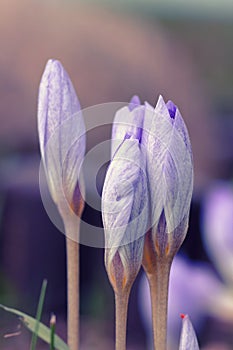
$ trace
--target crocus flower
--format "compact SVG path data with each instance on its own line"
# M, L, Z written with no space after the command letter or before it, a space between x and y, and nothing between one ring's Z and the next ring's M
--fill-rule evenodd
M113 125L112 140L112 159L105 178L102 196L102 214L105 233L105 261L107 270L111 280L115 286L117 283L113 272L117 265L122 267L122 280L126 285L134 279L141 265L143 252L144 236L148 222L148 204L147 181L145 171L145 156L141 148L142 116L143 110L136 105L132 110L132 99L128 107L126 107L117 112ZM126 120L126 124L122 125L122 120Z
M148 278L150 284L152 307L153 323L154 347L162 350L166 350L167 308L169 276L172 260L183 241L187 232L191 199L193 187L193 167L191 146L187 130L178 108L169 100L166 104L160 95L155 109L146 102L142 138L142 143L146 150L147 167L146 168L148 178L151 208L150 213L150 229L146 235L144 249L143 266Z
M203 236L207 252L219 271L225 282L228 286L233 286L233 186L229 183L220 181L211 186L204 199L202 220L203 232Z
M138 107L140 103L139 99L135 96L128 106L117 112L112 134L112 157L125 135L132 135L140 140L141 148L145 152L146 162L146 172L149 184L150 204L150 225L152 229L152 238L155 250L158 255L174 255L180 246L187 232L190 206L193 187L193 171L192 154L190 142L187 130L178 108L170 101L166 104L161 96L160 96L155 109L146 102L144 106ZM129 113L132 106L136 107Z
M81 193L82 179L80 176L80 169L85 151L85 127L80 109L80 105L74 89L69 77L59 61L53 60L49 60L45 68L41 81L39 91L38 116L38 128L41 154L48 185L52 198L57 206L64 223L66 237L67 259L67 281L68 309L67 313L68 323L68 343L70 350L77 350L79 341L79 282L78 278L79 272L79 250L78 241L79 235L80 219L84 206L84 201Z
M169 256L173 256L179 248L187 232L191 199L193 188L193 167L191 146L187 129L178 108L169 100L166 104L160 95L155 109L146 103L142 142L146 149L147 155L147 175L148 175L151 204L151 216L152 238L156 254L160 256L164 255Z
M79 187L81 182L79 179L80 168L85 152L85 128L78 99L70 79L60 62L55 60L49 60L45 68L41 81L39 90L38 111L38 128L41 153L48 184L51 195L58 208L63 219L66 223L65 217L70 216L72 212L79 215L83 208L83 203Z
M222 280L222 287L220 291L216 296L210 306L209 311L211 313L216 317L232 325L233 321L233 295L232 291L233 281L233 215L233 188L231 183L222 181L217 181L210 187L205 196L202 210L202 219L203 237L206 249Z
M182 314L181 316L182 320L182 328L180 340L179 350L199 350L199 347L195 331L190 320L189 316L187 315Z
M147 196L146 179L142 169L143 165L143 159L140 154L140 148L138 140L131 138L123 141L112 160L107 173L103 190L102 205L103 221L105 230L106 244L107 247L105 256L107 271L112 271L109 276L115 277L113 271L117 261L122 268L122 279L121 283L127 283L131 281L133 276L135 277L141 265L143 252L144 235L146 228L147 220L147 212L142 212L147 204Z
M129 219L129 215L125 215L127 206L132 207L131 202L134 194L138 204L143 198L142 193L134 186L135 178L140 179L136 170L131 164L133 159L137 166L142 164L141 157L145 158L146 162L145 174L149 189L149 208L148 215L144 218L145 228L148 232L145 238L143 258L143 266L147 274L151 287L155 348L162 350L166 349L166 329L168 285L170 268L173 257L179 248L187 232L190 206L193 187L193 168L191 147L187 130L178 108L170 101L166 104L160 95L157 105L154 109L147 103L143 106L139 106L140 100L135 96L128 106L119 111L116 116L112 136L112 162L105 180L104 197L112 198L106 202L112 203L107 206L109 214L111 209L116 211L111 215L106 213L103 205L103 218L106 237L112 237L112 242L116 242L116 248L110 253L106 253L106 264L112 263L114 256L119 266L119 261L127 261L123 258L119 259L119 251L125 251L125 247L118 249L119 245L124 242L123 237L128 243L131 234L127 226L133 227ZM128 141L132 142L134 138L140 143L140 152L131 152L127 149ZM119 202L116 188L124 189L119 192L124 193L125 202ZM120 154L122 159L122 153L126 156L118 168L114 162ZM132 232L136 240L138 234L144 234L146 230L136 230L137 225ZM133 256L127 251L127 255L129 258L128 267ZM122 230L122 223L126 226ZM124 279L121 277L121 286ZM130 178L125 174L130 174ZM127 197L128 193L132 195ZM149 219L149 227L147 223Z
M113 144L112 155L112 159L105 178L102 196L102 213L105 236L105 264L107 272L115 293L116 313L116 350L125 349L126 343L126 325L128 301L130 291L133 283L141 266L143 254L144 236L148 222L148 204L147 181L145 173L145 158L141 146L141 132L142 126L141 107L132 108L132 101L129 106L118 112L114 121L113 134L113 138L117 136L118 145ZM122 125L119 121L119 116L123 116L127 124L121 129Z

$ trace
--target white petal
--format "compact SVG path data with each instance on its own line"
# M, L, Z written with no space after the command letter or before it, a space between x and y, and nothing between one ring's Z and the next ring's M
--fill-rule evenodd
M38 126L40 145L42 157L49 187L52 197L56 204L62 204L67 205L72 199L79 176L79 170L85 151L85 127L82 116L78 99L70 79L60 62L49 59L42 77L39 91L38 112Z
M80 105L72 83L67 73L59 61L55 60L49 60L46 65L40 84L39 90L38 107L38 127L41 149L43 156L43 150L48 140L58 126L80 110Z
M144 110L144 106L139 106L130 111L128 107L124 107L117 112L114 119L112 130L111 158L113 157L117 149L126 136L135 138L139 140L141 137L141 131L143 124Z
M108 261L111 261L118 250L123 265L127 270L130 264L138 269L141 264L143 249L143 237L146 231L146 227L148 222L148 198L145 171L141 152L138 140L132 139L126 139L121 145L117 151L108 169L104 185L102 197L102 214L105 233L105 246L110 249L108 252Z
M176 128L176 124L171 122L171 118L167 116L167 111L164 116L160 114L161 106L159 111L155 110L146 109L143 131L142 143L147 151L147 168L151 194L152 208L152 226L157 224L163 210L164 210L167 223L167 227L168 233L173 232L187 215L189 211L193 185L193 170L192 155L189 148L185 144L183 136L180 132L180 130Z
M179 350L199 350L199 347L196 335L193 327L188 315L184 315L182 322L182 328L180 341Z

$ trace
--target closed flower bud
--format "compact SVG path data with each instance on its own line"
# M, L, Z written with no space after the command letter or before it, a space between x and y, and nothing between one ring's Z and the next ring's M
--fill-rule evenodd
M105 233L105 264L110 280L115 292L130 288L140 268L142 261L144 240L144 236L148 222L148 204L147 181L145 171L145 155L142 150L140 142L141 138L141 128L142 118L138 118L136 126L131 123L133 119L139 116L137 108L131 111L127 106L119 111L114 122L113 131L113 137L117 136L118 147L113 152L113 157L107 172L104 184L102 198L102 214ZM121 124L116 124L122 121L117 118L124 113L126 125ZM121 126L124 133L120 132Z
M53 60L49 60L45 68L41 81L39 90L38 113L38 127L41 155L48 186L53 200L57 206L64 223L66 238L67 266L67 333L68 345L71 350L76 350L79 346L79 281L78 277L79 271L79 247L78 242L79 238L80 218L84 207L83 190L84 185L80 174L80 170L85 151L85 128L84 123L80 109L80 105L73 86L68 75L59 61Z
M157 256L173 256L179 248L187 232L191 199L193 187L193 167L191 146L187 130L178 108L170 101L166 104L161 96L160 96L155 109L146 104L142 137L142 141L147 153L147 169L151 207L151 217L152 239Z
M85 127L80 109L80 105L73 86L68 75L59 61L53 60L49 60L47 64L41 80L39 91L38 112L38 127L41 155L49 188L51 195L59 210L63 220L72 213L80 215L83 209L83 200L81 195L80 186L82 181L79 178L80 168L85 152Z
M148 185L150 197L150 229L147 233L145 239L143 261L143 267L147 275L150 286L152 306L154 341L154 348L164 350L166 349L167 318L167 311L168 289L170 268L173 258L183 241L187 232L191 199L193 187L193 167L191 147L187 130L178 108L170 101L166 103L160 95L155 109L147 103L145 105L144 120L142 138L142 143L146 151L146 168L148 179Z

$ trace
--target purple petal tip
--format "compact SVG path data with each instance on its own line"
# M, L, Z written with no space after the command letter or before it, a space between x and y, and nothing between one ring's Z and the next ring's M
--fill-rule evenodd
M176 114L177 107L176 106L173 102L169 100L166 104L168 110L171 118L174 119Z
M136 95L134 95L131 99L128 106L129 110L131 111L137 107L140 106L141 103L139 97Z

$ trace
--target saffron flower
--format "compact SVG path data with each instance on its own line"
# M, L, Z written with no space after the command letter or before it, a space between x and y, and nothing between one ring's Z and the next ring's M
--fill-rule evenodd
M141 266L143 256L144 236L148 222L148 204L147 181L145 170L145 157L141 146L142 118L141 113L143 112L141 107L132 108L132 100L129 106L117 112L113 128L112 159L105 178L102 196L102 214L105 233L105 264L107 272L115 293L116 313L116 349L120 350L125 349L126 343L126 326L128 299L131 288ZM127 124L122 126L122 120L125 120Z
M59 61L53 60L49 60L45 68L41 81L39 89L38 114L38 128L41 154L48 185L52 197L63 220L66 236L67 260L67 270L68 280L67 284L68 306L67 316L68 320L68 343L70 350L77 350L79 339L79 282L78 278L79 272L79 250L78 241L79 235L80 219L84 206L84 200L81 194L82 179L80 175L80 169L85 151L85 128L78 99L71 81L65 70Z

